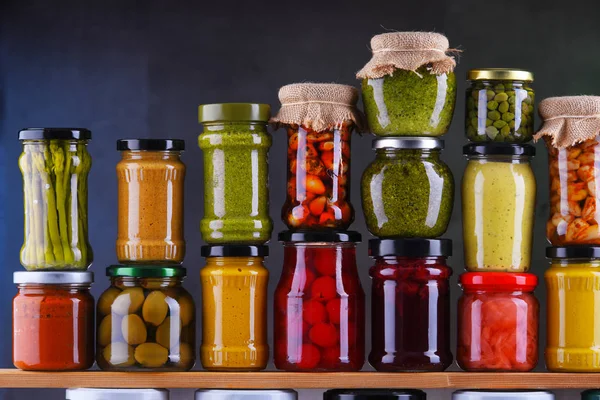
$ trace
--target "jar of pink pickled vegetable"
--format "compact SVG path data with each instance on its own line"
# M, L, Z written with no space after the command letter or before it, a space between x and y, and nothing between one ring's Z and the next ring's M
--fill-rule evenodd
M470 272L462 275L460 279L464 292L458 304L458 317L457 362L464 371L530 371L536 366L538 359L538 336L539 304L533 293L537 285L537 278L534 274L521 273L487 272L480 273Z

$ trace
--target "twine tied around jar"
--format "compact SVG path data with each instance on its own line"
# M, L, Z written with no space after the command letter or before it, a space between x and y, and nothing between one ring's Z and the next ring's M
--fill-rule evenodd
M371 59L355 76L359 79L374 79L381 78L387 75L392 75L396 69L406 70L415 72L418 68L429 64L431 73L438 75L452 72L456 66L456 62L452 54L459 51L455 49L449 49L449 41L444 35L433 32L392 32L374 36L371 40L371 46L373 55Z
M356 106L358 99L358 90L352 86L337 84L311 83L298 83L280 87L279 96L281 107L277 115L271 118L270 122L277 127L282 124L295 124L304 126L318 132L341 126L345 122L350 121L354 123L361 132L363 128L364 117Z
M539 103L539 113L543 120L543 124L539 130L534 136L535 142L544 136L548 136L551 140L552 146L559 149L572 146L577 144L594 138L600 134L600 96L565 96L563 97L554 97L545 99Z

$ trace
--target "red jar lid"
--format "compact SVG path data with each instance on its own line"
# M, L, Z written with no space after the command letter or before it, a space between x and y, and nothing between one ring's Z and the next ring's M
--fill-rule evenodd
M460 282L465 290L488 290L492 289L500 291L509 291L513 290L532 291L536 288L538 281L537 275L526 273L498 272L468 272L461 275Z

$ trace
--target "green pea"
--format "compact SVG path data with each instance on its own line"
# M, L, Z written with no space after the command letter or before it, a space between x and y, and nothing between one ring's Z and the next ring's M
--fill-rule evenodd
M505 92L509 97L511 96L515 96L515 91L513 90L509 90Z
M467 100L467 107L470 109L474 109L475 107L475 99L472 98L474 97L469 97Z
M477 129L470 125L467 128L467 135L468 137L472 137L476 135L477 135Z
M512 119L509 123L509 127L512 129L516 128L515 127L515 121L513 120Z
M471 96L474 100L478 100L479 96L479 92L478 90L474 90L471 92Z
M514 120L515 116L516 115L510 112L508 112L503 114L502 115L502 120L509 122L509 121Z
M476 130L478 126L478 118L474 117L476 118L471 118L471 124Z
M506 87L502 84L496 84L494 88L495 91L498 92L504 92L505 88Z
M508 99L508 103L512 105L514 105L516 102L516 96L510 96Z
M511 131L511 128L507 125L506 125L502 127L500 132L502 136L506 136L505 137L509 135Z
M500 129L508 125L508 123L502 120L498 120L493 123L493 126L499 129Z
M508 95L505 93L498 93L494 98L495 101L499 103L503 102L508 100Z
M495 92L491 90L487 90L486 95L487 95L487 99L488 101L493 99L494 98L496 94Z
M468 112L468 117L469 119L476 118L477 118L478 115L477 111L473 110L472 110Z
M511 105L510 104L509 109L508 111L512 113L515 113L516 111L516 107L515 105Z
M522 113L523 113L527 114L529 109L529 105L526 103L522 103L521 106Z
M493 140L498 135L499 131L498 129L493 126L491 126L486 128L486 133L489 138Z
M487 118L486 121L486 127L490 126L494 123L493 122L491 119Z
M487 103L487 108L490 110L496 110L498 107L498 102L497 102L493 100Z
M523 102L528 103L526 104L531 104L533 103L533 99L532 96L528 96L524 98Z
M499 120L501 118L501 114L497 111L493 110L495 111L489 111L487 115L489 119L490 119L493 121Z
M509 103L506 101L504 101L499 104L498 109L499 112L504 113L508 111L510 106L509 107Z

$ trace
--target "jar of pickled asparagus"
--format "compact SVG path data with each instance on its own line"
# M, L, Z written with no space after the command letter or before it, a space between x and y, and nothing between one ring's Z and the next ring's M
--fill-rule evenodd
M19 139L23 145L23 151L19 159L19 166L23 176L24 204L24 241L20 256L21 264L28 270L85 270L91 265L93 258L92 250L88 240L88 175L92 162L90 155L87 150L87 144L91 137L91 131L81 128L28 128L19 131Z

